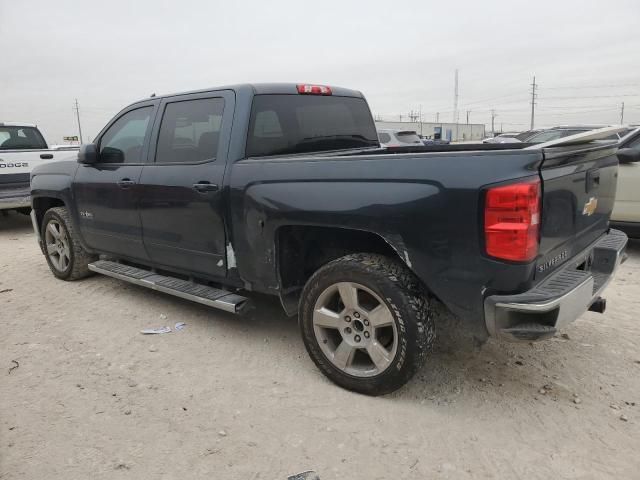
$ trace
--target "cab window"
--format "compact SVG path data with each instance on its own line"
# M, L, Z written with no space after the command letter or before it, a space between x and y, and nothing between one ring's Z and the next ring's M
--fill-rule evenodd
M127 112L112 124L103 135L100 141L100 163L143 163L142 154L145 138L147 136L150 126L150 120L153 110L153 106L147 106Z
M218 147L224 107L224 98L206 98L168 103L165 109L158 137L156 156L156 163L195 163L215 159Z

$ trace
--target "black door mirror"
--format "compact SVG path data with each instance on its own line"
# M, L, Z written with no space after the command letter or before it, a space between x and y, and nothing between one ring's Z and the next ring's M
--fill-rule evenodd
M617 156L620 164L627 164L636 162L640 162L640 146L625 148L618 149Z
M98 153L97 146L92 143L90 144L85 144L81 145L78 155L78 163L85 164L94 164L98 162Z

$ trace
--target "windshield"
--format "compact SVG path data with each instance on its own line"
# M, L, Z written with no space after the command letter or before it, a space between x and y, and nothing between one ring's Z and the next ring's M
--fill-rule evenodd
M246 156L265 156L303 153L341 149L372 147L379 146L377 134L370 111L364 99L352 97L299 95L256 95L253 102L247 142Z
M514 138L523 142L539 132L539 130L529 130L531 131L526 131L518 134L513 137Z
M47 145L44 139L40 133L36 128L32 127L0 126L0 150L27 149L46 149Z
M562 137L562 130L551 130L549 131L542 132L531 137L527 139L527 143L543 143L549 141L558 139Z

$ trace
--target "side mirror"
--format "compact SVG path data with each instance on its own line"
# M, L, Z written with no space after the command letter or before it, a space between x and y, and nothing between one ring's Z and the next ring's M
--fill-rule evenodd
M640 162L640 147L621 148L617 152L617 156L620 164L627 164L631 163Z
M81 145L78 155L78 163L85 164L94 164L98 162L98 153L97 146L92 143L86 144Z

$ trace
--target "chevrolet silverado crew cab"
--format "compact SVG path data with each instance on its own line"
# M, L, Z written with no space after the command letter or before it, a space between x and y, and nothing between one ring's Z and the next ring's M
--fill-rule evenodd
M30 209L30 188L29 183L31 170L38 165L52 161L77 158L78 147L62 146L55 148L49 147L36 125L19 123L0 122L0 211L14 210L28 214Z
M51 272L62 280L75 280L96 272L235 313L246 308L251 291L279 296L286 313L298 316L302 339L313 361L324 374L342 387L371 395L388 393L405 384L423 363L434 340L433 306L439 301L460 318L475 337L527 341L546 339L587 310L604 311L602 292L623 259L627 236L608 227L615 197L618 166L616 145L597 143L598 132L545 145L446 145L381 148L369 107L359 91L317 85L259 84L233 86L146 99L126 107L100 132L93 144L83 145L76 160L38 166L31 175L32 221Z

